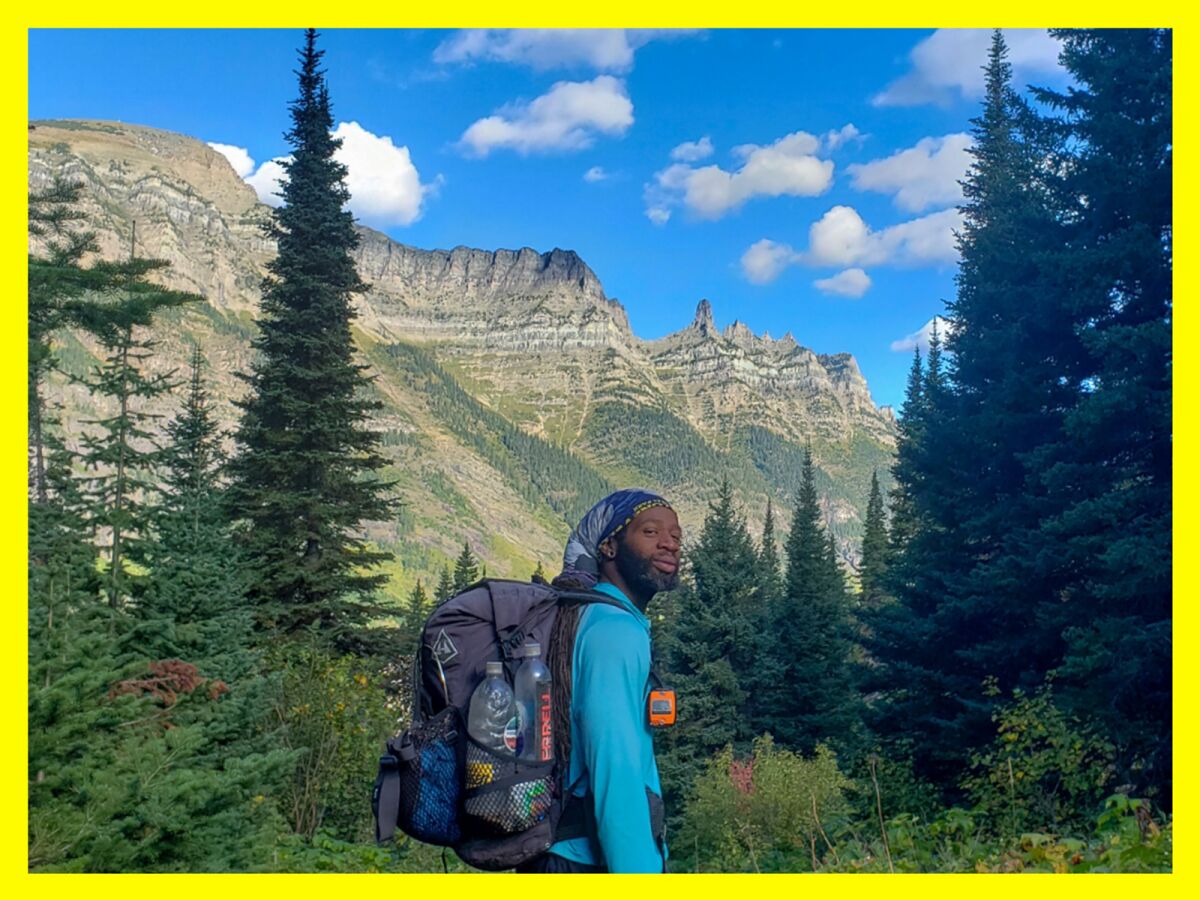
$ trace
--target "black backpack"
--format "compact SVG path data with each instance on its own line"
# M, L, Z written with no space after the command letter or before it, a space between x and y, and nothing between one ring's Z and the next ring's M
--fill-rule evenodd
M387 742L372 796L377 842L391 840L396 827L424 843L452 847L461 859L479 869L494 871L512 868L546 851L557 840L587 835L591 826L583 803L571 801L564 781L569 761L558 754L552 763L533 763L493 754L468 737L466 728L469 700L484 676L487 661L502 661L511 684L519 650L528 641L539 642L550 657L571 647L553 647L556 619L565 607L598 602L621 606L614 598L597 591L561 591L544 584L487 578L435 608L424 625L413 666L413 710L411 727ZM555 703L561 702L562 686L554 683ZM559 639L574 642L574 630Z

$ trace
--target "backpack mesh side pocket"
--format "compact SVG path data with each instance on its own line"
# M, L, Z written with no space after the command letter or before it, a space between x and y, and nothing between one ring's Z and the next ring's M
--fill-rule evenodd
M398 746L400 787L398 823L405 832L424 842L444 846L453 845L461 836L458 802L462 784L462 771L460 763L465 736L456 707L448 707L435 716L415 726L406 733Z
M555 783L553 762L541 764L524 762L512 757L494 754L468 738L464 790L464 824L475 832L498 835L516 834L528 830L546 819L553 803Z

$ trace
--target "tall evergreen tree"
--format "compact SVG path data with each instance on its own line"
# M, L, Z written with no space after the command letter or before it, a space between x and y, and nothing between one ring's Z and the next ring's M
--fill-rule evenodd
M28 277L28 411L31 497L43 504L48 500L46 470L46 434L52 425L44 396L44 379L54 365L50 336L78 319L73 314L88 291L102 286L81 264L85 255L97 248L94 232L79 230L71 226L85 218L77 205L82 187L57 178L47 187L29 193L29 235L45 243L44 253L30 253Z
M95 390L114 414L90 423L100 428L87 439L84 463L95 471L89 515L93 528L110 538L106 592L111 606L119 605L127 587L126 548L136 556L142 523L138 505L145 502L145 469L153 464L153 454L143 446L152 436L142 402L163 392L170 385L168 376L145 376L140 368L154 345L137 332L150 325L157 311L201 298L193 294L168 290L147 279L167 263L132 256L126 261L95 261L84 267L85 256L98 249L93 232L74 227L85 218L78 206L83 186L57 178L47 187L29 192L29 233L43 248L29 256L28 377L31 497L44 505L48 499L46 453L67 454L60 441L51 447L56 420L44 397L44 379L56 365L50 339L68 326L84 329L100 340L107 359L97 372ZM67 476L59 476L60 486L66 484Z
M703 761L730 741L746 745L753 736L749 692L745 689L753 677L756 648L754 627L760 592L757 555L743 519L737 512L728 478L720 484L716 499L710 502L699 541L688 551L691 579L677 594L667 648L655 630L655 653L669 649L671 678L681 698L681 722L660 740L660 764L668 799L680 809L685 789Z
M1061 655L1061 637L1038 619L1037 604L1057 587L1038 575L1025 549L1046 510L1044 492L1028 473L1028 455L1058 438L1072 389L1063 380L1079 350L1066 317L1062 268L1056 259L1063 236L1045 184L1048 146L1037 118L1013 90L1004 39L996 31L986 71L986 94L982 115L974 121L973 167L964 183L964 228L959 242L962 258L955 299L949 306L953 328L948 335L954 400L938 437L957 477L933 479L940 490L928 493L931 508L965 545L957 560L964 572L949 575L953 602L944 615L955 624L947 646L954 647L961 674L976 683L993 674L1002 689L1036 687ZM935 409L941 405L936 368L931 361L925 391ZM990 716L963 713L990 732Z
M860 582L861 588L860 605L868 609L880 607L886 596L884 581L888 567L889 541L882 494L879 485L877 473L873 471L865 516L860 568Z
M892 466L893 486L889 494L890 521L889 545L892 559L896 562L916 527L912 498L919 484L918 458L924 447L923 437L926 417L924 413L924 369L919 347L914 349L914 355L906 381L905 398L900 409L896 455ZM890 577L894 580L898 572L894 571Z
M470 549L469 541L464 540L463 550L456 561L450 597L462 592L480 579L479 568L479 562Z
M729 480L723 479L715 501L710 502L699 541L689 553L693 588L681 597L677 616L676 635L680 653L678 673L690 679L690 721L700 728L716 728L721 735L703 742L706 756L731 740L748 740L752 735L749 725L750 718L741 684L749 679L755 662L754 623L760 600L757 557L743 518L737 513ZM733 677L710 677L714 666L729 666ZM734 686L734 690L718 690L718 686Z
M139 323L146 322L158 307L175 304L173 297L162 303L154 296L121 297L111 311L111 325L102 335L106 358L94 375L93 392L114 407L109 415L86 423L98 427L98 432L83 436L83 463L92 473L89 485L92 527L104 543L104 590L111 607L119 608L144 591L149 548L152 544L152 499L157 489L158 444L153 425L158 416L145 412L145 403L173 389L172 373L147 374L145 368L156 342L138 334Z
M433 604L420 579L418 579L407 599L404 610L404 626L402 632L401 654L405 656L410 655L415 652L419 642L421 630Z
M447 565L443 567L435 593L434 597L435 601L439 605L454 596L454 580L452 575L450 566Z
M254 665L248 649L253 616L245 601L249 567L233 535L223 506L221 480L226 459L220 443L221 434L211 411L203 377L204 358L198 345L193 351L187 392L182 410L166 427L168 442L162 452L162 497L155 516L156 542L149 555L150 585L141 603L131 612L137 624L130 637L150 659L182 658L230 681L246 674Z
M1075 395L1059 441L1042 449L1032 462L1052 508L1027 546L1043 578L1060 587L1052 602L1044 603L1040 614L1065 631L1068 645L1056 694L1071 707L1101 721L1120 750L1121 777L1170 805L1171 764L1172 474L1172 31L1165 29L1098 29L1056 31L1063 44L1061 61L1077 84L1066 92L1038 91L1039 98L1060 113L1051 124L1066 150L1055 162L1069 236L1061 264L1071 284L1069 328L1080 337L1079 365L1064 373Z
M154 286L143 277L162 264L144 260L97 264L76 274L67 270L80 261L63 256L57 274L31 264L31 290L40 291L54 281L56 293L40 295L31 305L46 302L43 340L57 327L82 326L99 336L108 356L93 391L117 408L85 442L84 462L94 470L91 479L72 473L80 461L65 446L49 416L42 421L43 483L30 507L29 762L29 866L41 871L202 871L260 868L276 838L278 815L273 802L253 798L274 792L290 755L259 745L260 725L243 714L252 708L265 713L261 698L219 677L204 677L189 663L147 660L151 648L130 639L129 624L151 597L156 563L152 531L155 511L146 503L154 461L149 418L139 404L165 383L140 370L151 345L134 331L151 323L157 310L196 298ZM102 527L111 535L102 556L109 570L100 574L89 531ZM135 585L125 563L134 559L149 566ZM66 289L86 285L100 294ZM54 365L47 357L42 373Z
M823 526L811 450L806 450L799 493L786 546L787 569L783 596L772 617L769 640L761 665L771 672L770 682L762 685L754 702L765 714L758 728L770 731L781 744L810 754L818 743L825 742L839 750L850 749L856 741L860 718L850 675L850 648L847 600L844 580L831 539Z
M1056 440L1071 394L1066 374L1079 354L1065 316L1063 267L1056 260L1063 237L1046 179L1049 145L1038 119L1013 89L1004 38L997 30L988 56L982 113L973 122L973 165L965 182L957 297L948 305L947 364L943 367L940 339L932 342L920 389L915 427L902 430L896 478L904 503L894 521L902 548L889 579L900 603L874 618L872 655L884 664L876 674L889 702L876 710L878 727L887 735L918 730L928 738L917 746L921 773L943 784L954 783L972 748L991 738L993 698L983 690L984 679L995 678L1003 694L1015 687L1035 688L1061 656L1062 636L1038 611L1043 598L1053 595L1057 586L1037 572L1027 547L1047 509L1045 494L1027 468L1038 448Z
M783 581L781 565L775 532L775 525L772 501L768 496L762 536L758 556L761 590L761 605L765 608L778 600L782 593Z
M386 611L372 599L387 576L372 570L391 556L366 545L363 523L385 519L394 505L378 473L386 462L379 452L381 436L367 426L380 403L369 396L366 367L354 363L350 296L367 289L356 272L351 252L359 242L346 204L345 167L333 157L341 142L331 137L332 113L315 30L308 30L300 57L299 96L291 105L292 128L285 135L292 148L280 206L268 230L279 246L264 283L258 334L253 345L259 356L247 377L251 393L238 404L243 413L236 436L240 451L231 463L230 506L242 523L241 540L255 562L250 593L262 629L289 636L311 628L327 646L340 650L377 649L386 633L369 627L371 618Z

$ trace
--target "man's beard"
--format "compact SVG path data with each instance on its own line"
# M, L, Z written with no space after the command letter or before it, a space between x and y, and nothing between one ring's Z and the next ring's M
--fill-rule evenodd
M623 540L617 539L616 544L617 552L614 561L618 572L628 587L636 593L651 598L655 593L673 590L678 584L678 568L673 572L663 572L655 567L652 559L646 559L638 556L628 548Z

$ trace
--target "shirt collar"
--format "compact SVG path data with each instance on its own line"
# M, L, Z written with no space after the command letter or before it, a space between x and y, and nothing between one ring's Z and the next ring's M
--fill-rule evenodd
M603 593L619 601L623 607L636 617L643 627L649 631L650 623L648 619L621 590L610 582L601 581L594 586L593 590Z

